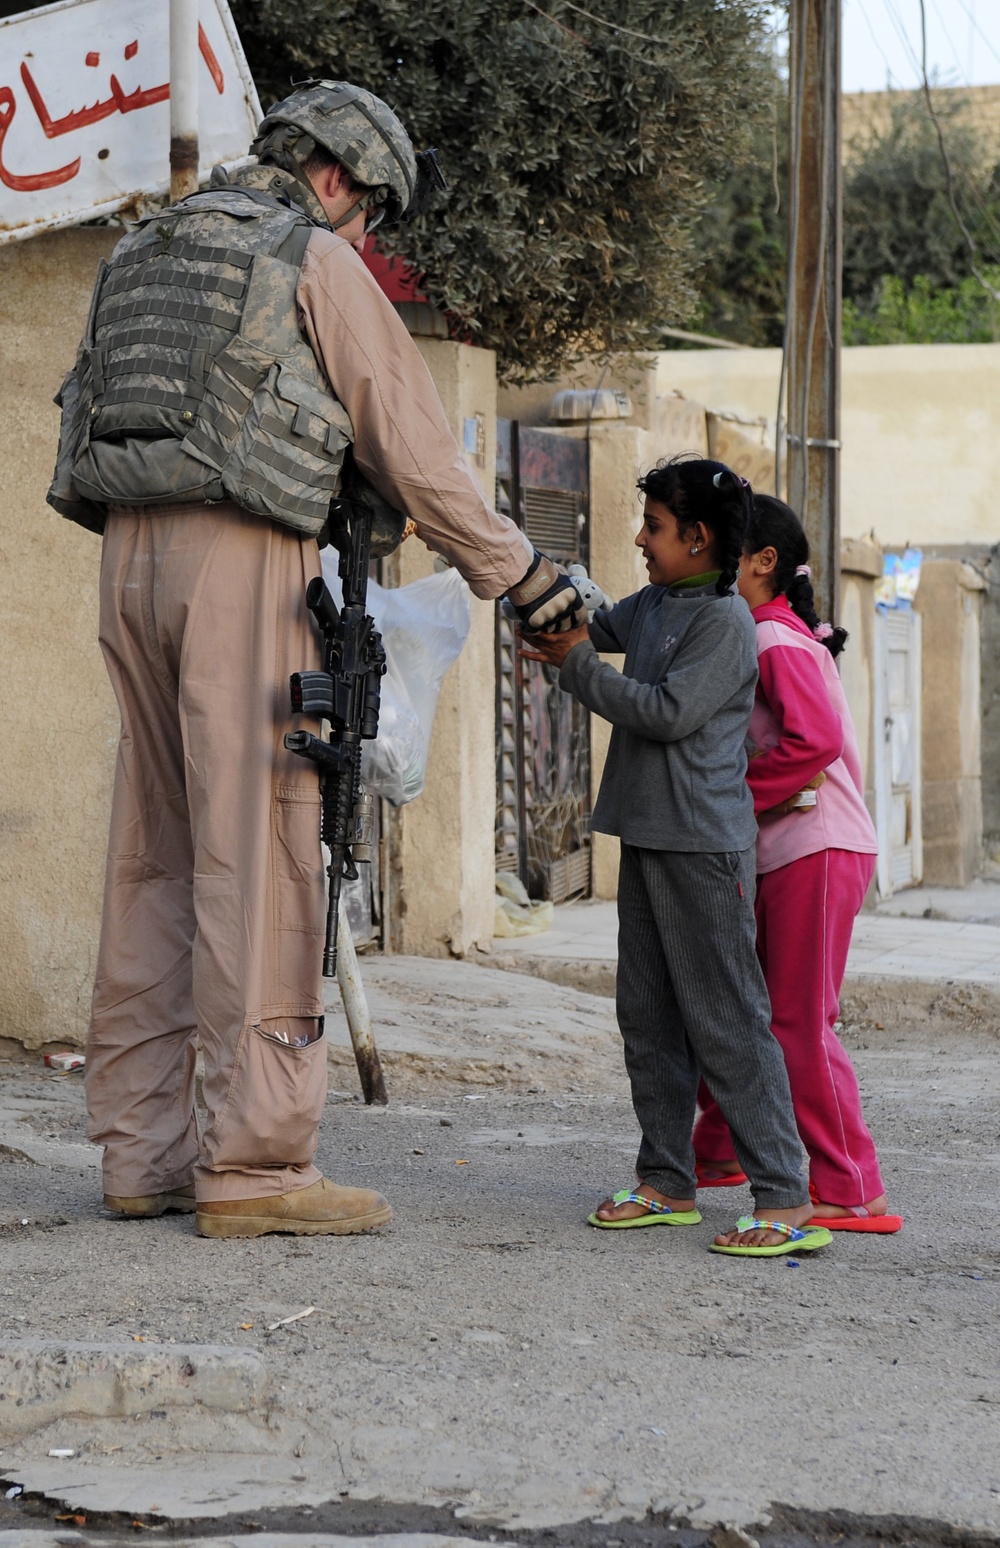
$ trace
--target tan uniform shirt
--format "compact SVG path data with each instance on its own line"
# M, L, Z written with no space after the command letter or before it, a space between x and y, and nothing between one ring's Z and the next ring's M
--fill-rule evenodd
M307 336L337 396L349 415L355 433L354 454L359 469L393 506L414 519L419 537L460 571L477 597L493 599L521 580L531 560L531 547L512 521L496 512L485 499L457 446L426 364L399 317L352 245L333 233L317 230L310 237L301 270L297 296Z

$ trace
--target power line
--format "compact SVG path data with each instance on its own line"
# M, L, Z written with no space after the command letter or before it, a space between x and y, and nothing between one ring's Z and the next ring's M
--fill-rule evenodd
M1000 54L989 37L978 24L974 11L970 10L965 0L958 0L958 3L968 18L974 30L980 37L994 57L1000 63Z
M946 194L953 217L973 260L977 257L975 243L958 208L956 190L958 179L946 147L943 126L932 99L932 88L926 68L926 23L925 0L918 0L921 14L922 50L919 59L894 0L883 0L884 9L921 82L920 91L924 95L929 115L934 126L946 178ZM1000 242L1000 228L994 215L967 169L960 168L960 178L964 195L991 234ZM972 264L971 269L975 278L993 295L993 288Z
M902 18L898 13L892 0L883 0L883 4L892 25L918 77L921 75L921 63L912 45ZM921 13L923 17L923 5L921 0Z
M648 34L611 22L587 10L570 0L560 0L568 8L605 27L612 31L633 37L644 42L672 46L675 40Z
M943 30L946 39L955 59L959 77L966 86L971 86L971 80L964 70L952 37L945 25L937 0L930 0Z
M869 31L876 49L881 56L885 65L887 74L887 88L892 90L893 72L889 59L882 46L872 24L869 7L862 2L861 12Z
M929 114L934 125L945 171L947 197L954 218L968 247L970 258L970 271L980 284L995 301L1000 302L1000 293L977 268L977 252L976 245L960 213L955 197L953 173L939 117L934 106L926 65L926 53L927 49L925 0L918 0L921 20L921 71L924 93Z

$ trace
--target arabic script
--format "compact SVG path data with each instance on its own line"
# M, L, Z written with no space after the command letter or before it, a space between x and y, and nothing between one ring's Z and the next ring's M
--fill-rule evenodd
M20 75L25 93L46 137L51 139L68 134L117 114L129 114L168 99L170 94L169 82L147 88L138 87L129 93L124 90L115 71L109 77L110 95L88 107L76 109L56 118L52 117L28 64L21 62ZM48 189L68 182L78 175L83 160L79 156L62 166L45 172L16 173L7 168L3 160L4 144L18 108L17 97L9 85L0 86L0 183L13 191L26 192ZM218 93L223 94L225 87L224 73L200 22L198 32L199 50ZM100 63L100 52L90 49L83 60L88 68L97 68ZM137 39L125 46L124 58L129 61L136 56L139 46Z

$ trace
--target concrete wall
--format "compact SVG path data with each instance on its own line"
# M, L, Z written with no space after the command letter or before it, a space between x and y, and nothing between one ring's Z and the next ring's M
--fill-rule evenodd
M988 546L1000 540L1000 437L996 432L997 405L1000 401L1000 343L991 344L854 347L843 350L842 421L842 535L857 538L873 530L884 547L981 542ZM773 434L780 366L780 350L716 350L668 351L659 355L658 390L662 394L673 388L717 411L730 410L748 417L767 416Z
M849 640L846 649L838 659L838 666L857 736L865 784L865 798L874 821L875 813L875 766L876 750L874 674L875 668L875 585L882 572L882 549L870 539L845 539L841 546L841 622L848 632Z
M981 734L982 764L988 775L983 781L983 830L984 856L994 866L1000 864L1000 547L978 557L977 566L987 585L983 598L982 621L982 711Z
M593 426L590 435L590 569L614 600L631 594L646 582L645 570L634 540L641 524L641 501L635 486L639 472L652 461L649 432L637 427L611 423ZM594 833L592 845L592 894L599 899L616 897L620 842L612 836ZM591 715L591 764L592 798L596 800L610 739L610 724L597 715ZM605 657L620 670L622 657Z
M0 676L0 878L0 1037L16 1038L32 1049L53 1041L80 1041L87 1023L96 948L112 771L119 721L96 638L100 539L54 514L44 499L54 463L59 414L51 401L72 361L85 322L96 266L112 245L110 232L75 229L0 247L0 325L4 340L4 369L0 374L0 446L6 494L0 509L0 611L4 620L5 669Z
M956 561L938 560L923 563L915 605L923 620L923 688L922 695L923 823L924 885L965 886L980 870L982 855L981 706L981 610L985 581L970 565Z
M495 733L495 605L472 598L472 626L467 644L442 685L423 795L415 802L391 814L387 945L392 951L429 956L464 955L474 950L491 950L494 917ZM435 381L453 430L462 445L464 419L482 416L486 448L480 459L470 459L491 501L496 481L496 362L492 352L435 339L416 339ZM389 584L405 584L432 572L435 556L415 537L409 538L391 559Z
M0 603L5 626L5 670L0 676L0 712L4 729L0 768L0 1035L33 1048L51 1042L81 1043L86 1032L98 934L111 785L119 723L97 641L99 539L51 512L44 499L54 461L59 416L51 400L72 360L83 328L97 263L114 245L114 231L66 230L0 248L0 309L5 369L0 375L0 444L7 494L0 513ZM390 940L397 950L441 954L490 947L493 917L494 723L493 605L474 601L470 643L443 686L425 794L392 819L393 862L389 867ZM479 468L485 490L493 491L495 475L495 366L489 353L432 339L419 341L459 438L465 417L483 414L487 444ZM410 539L395 566L399 583L429 572L433 559L417 539Z

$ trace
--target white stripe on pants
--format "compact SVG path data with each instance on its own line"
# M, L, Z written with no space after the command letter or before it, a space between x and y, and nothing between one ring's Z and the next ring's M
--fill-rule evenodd
M642 1180L672 1198L689 1198L695 1194L694 1155L691 1137L700 1072L730 1124L737 1155L752 1184L757 1209L795 1207L809 1201L784 1060L770 1027L770 1005L755 950L754 914L755 849L729 853L690 853L645 849L622 844L618 895L619 949L616 1002L635 1110L643 1134L635 1169Z

